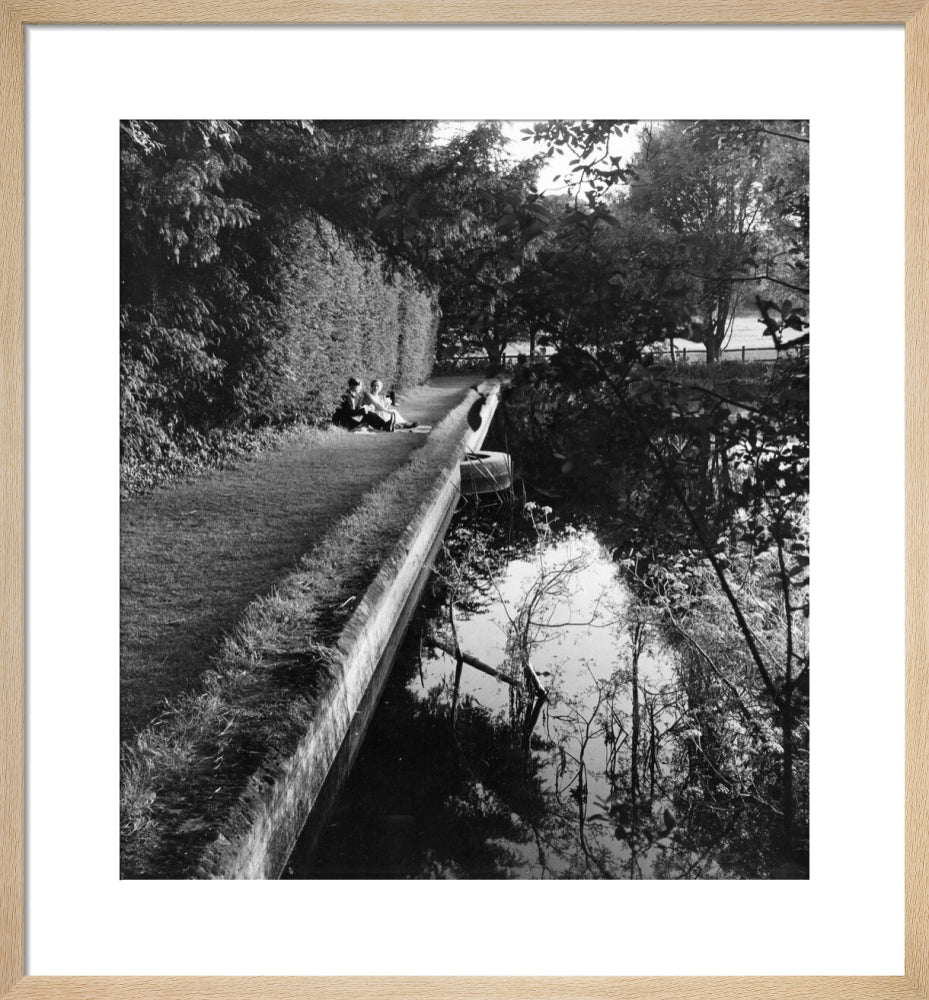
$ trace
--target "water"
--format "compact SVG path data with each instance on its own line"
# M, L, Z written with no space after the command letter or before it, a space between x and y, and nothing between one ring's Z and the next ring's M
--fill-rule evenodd
M546 508L531 506L524 515L466 514L452 526L446 556L438 564L431 593L412 624L356 764L313 858L286 874L298 878L722 878L764 876L764 862L742 817L726 807L730 793L701 762L702 747L718 744L716 725L727 731L727 747L739 747L738 720L714 719L711 734L694 725L677 652L664 634L656 614L636 598L590 527L560 524ZM457 684L454 648L456 635L461 652L501 673L495 678L466 663Z

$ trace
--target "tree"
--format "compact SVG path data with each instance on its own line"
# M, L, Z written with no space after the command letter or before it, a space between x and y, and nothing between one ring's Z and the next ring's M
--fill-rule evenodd
M236 150L239 137L235 123L227 121L166 122L130 121L121 124L121 246L120 269L121 301L121 411L124 440L144 440L153 448L159 448L186 429L187 420L212 406L224 374L224 360L217 348L237 324L247 325L260 315L260 305L247 299L246 287L224 253L235 233L254 224L258 214L245 200L228 194L225 187L248 167Z
M506 140L497 122L485 122L452 139L445 147L435 149L430 160L410 188L395 192L379 210L377 225L382 239L396 246L406 241L411 261L428 282L438 288L443 316L439 343L440 357L483 350L492 361L499 362L506 347L519 330L517 311L513 308L514 285L524 263L532 254L531 243L546 231L549 207L534 189L540 160L536 158L513 163L504 154Z
M797 754L805 751L809 665L806 647L809 548L807 526L808 463L809 459L805 359L782 359L770 382L732 398L704 383L678 383L661 368L573 349L559 352L546 366L517 372L505 411L512 427L509 439L525 478L571 497L572 503L597 520L640 590L685 637L700 642L699 636L681 624L699 607L713 607L712 617L726 622L727 663L715 673L741 694L741 704L758 725L767 730L772 722L780 733L779 791L770 801L781 817L782 845L788 853L794 848ZM697 668L711 672L722 659L703 657Z
M677 237L674 264L683 274L695 279L698 287L689 337L704 344L708 364L716 362L741 298L738 279L762 247L759 192L762 169L762 143L720 145L693 122L672 122L653 130L647 130L643 138L642 149L634 161L637 178L632 184L631 201L637 211L651 215Z
M807 612L808 364L805 356L781 359L772 378L747 397L737 390L735 399L711 382L681 381L654 363L648 347L690 307L701 305L708 357L718 358L722 316L731 316L741 286L803 280L808 258L805 144L790 133L772 136L760 123L708 123L670 125L666 132L646 133L643 151L633 164L637 177L628 201L594 192L582 214L592 234L573 270L563 267L567 289L558 289L553 272L540 275L539 290L549 282L555 300L580 304L577 333L560 339L560 349L548 365L517 372L507 411L523 430L530 478L554 477L564 490L584 470L584 489L629 560L628 567L676 621L694 594L729 611L733 643L738 643L738 687L745 685L751 713L774 720L781 734L779 808L785 849L794 847L796 753L803 751L808 673L804 635ZM790 300L759 299L765 326L777 345L788 345L808 329L804 300L796 294ZM604 295L602 285L607 260L617 269L610 292ZM613 221L593 222L598 212L608 211ZM642 264L631 282L629 258ZM564 251L571 238L545 245ZM637 232L627 216L651 227ZM530 470L547 462L547 474Z
M584 486L632 567L676 615L693 589L727 609L739 650L740 685L747 682L752 713L774 719L781 733L780 789L783 847L794 847L796 757L805 727L808 668L803 637L807 605L808 367L806 356L782 359L758 398L732 397L712 383L681 382L653 362L650 346L673 329L698 337L714 362L743 291L796 283L795 295L779 302L758 297L765 328L778 346L789 346L808 329L803 293L808 259L805 123L673 123L643 133L643 148L629 169L610 158L604 145L617 127L614 122L554 122L536 129L546 142L578 150L575 167L579 177L597 171L598 184L577 192L563 215L553 215L549 230L520 274L522 316L527 328L544 330L560 348L549 364L517 369L506 412L522 430L522 461L568 490L583 468ZM628 203L612 189L623 180L633 181ZM679 328L683 312L695 314L696 327ZM764 596L765 614L757 615L758 594Z
M280 312L293 234L315 220L322 242L347 244L356 257L379 264L386 282L415 280L423 291L442 289L450 317L464 329L463 304L479 302L478 329L493 328L489 347L506 335L498 303L532 233L531 208L523 208L537 164L507 166L501 157L502 134L494 123L484 123L444 147L435 141L435 121L150 121L130 120L121 124L121 347L123 447L135 461L156 461L177 453L204 450L215 432L259 426L280 416L274 388L293 380L286 351L279 349L285 326Z
M562 202L558 212L552 211L549 231L539 242L535 256L521 269L516 302L533 346L536 336L557 348L580 347L635 358L652 345L674 335L687 315L683 305L684 286L667 265L673 242L651 218L632 212L623 197L597 203L589 211L576 210L570 198Z

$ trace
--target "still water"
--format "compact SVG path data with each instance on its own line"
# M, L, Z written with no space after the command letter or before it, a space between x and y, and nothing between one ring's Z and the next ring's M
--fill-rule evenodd
M711 774L700 764L701 744L708 736L688 723L686 687L682 687L678 657L653 612L631 593L616 563L589 526L560 523L547 508L531 504L519 511L465 510L454 523L417 617L413 620L352 773L313 856L287 872L290 878L763 878L762 861L738 849L737 821L714 805ZM738 727L738 721L719 719L720 727Z

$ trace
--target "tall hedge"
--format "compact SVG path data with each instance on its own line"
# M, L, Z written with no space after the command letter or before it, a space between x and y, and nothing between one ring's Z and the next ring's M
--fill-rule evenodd
M354 374L366 383L377 376L389 387L403 390L428 380L434 360L438 316L434 298L417 288L411 277L396 276L386 281L379 261L360 259L337 235L326 221L307 217L293 226L284 245L280 267L279 305L271 364L267 365L268 381L262 393L272 402L268 416L278 421L303 416L326 420L337 404L349 375Z
M173 300L175 314L168 319L151 314L138 321L124 311L121 333L121 377L122 454L126 466L157 466L215 451L231 433L304 419L323 423L329 419L351 373L366 381L376 376L401 391L428 380L434 359L438 314L434 296L421 290L411 275L395 272L389 278L377 257L363 258L339 237L330 223L307 213L280 233L274 258L262 262L261 301L257 303L254 288L242 291L239 331L234 303L203 295L203 301L225 319L212 338L201 336L183 323L183 311L176 306L189 291L209 280L236 248L221 251L218 264L182 272Z

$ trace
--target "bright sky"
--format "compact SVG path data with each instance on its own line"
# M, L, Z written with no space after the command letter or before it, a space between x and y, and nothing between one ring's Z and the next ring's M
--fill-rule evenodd
M566 151L557 151L539 174L539 190L555 193L565 190L566 186L564 179L555 181L556 176L570 173L570 161L574 157ZM513 121L504 123L503 132L511 139L510 152L514 158L521 159L530 157L543 150L542 145L533 143L531 137L523 136L521 130L536 124L532 121ZM626 160L638 149L637 129L633 128L626 136L611 142L611 152L615 155L620 155Z
M509 152L514 159L526 159L544 150L542 145L533 143L531 137L523 136L521 130L532 126L536 123L531 120L502 121L503 131L510 141ZM555 181L556 176L567 174L570 169L569 162L573 157L566 151L556 152L539 174L539 190L551 193L557 193L565 190L566 185L564 180ZM613 154L629 158L638 147L637 129L633 128L628 135L612 144ZM476 123L471 121L445 121L440 124L437 135L441 139L450 139L452 135L470 130Z

